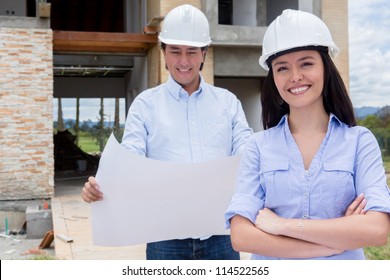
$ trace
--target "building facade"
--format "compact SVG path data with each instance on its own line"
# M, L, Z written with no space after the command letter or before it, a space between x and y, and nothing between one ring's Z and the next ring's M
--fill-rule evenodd
M148 87L156 86L167 79L167 73L157 39L160 24L165 14L175 6L185 3L191 4L204 11L209 20L213 42L208 51L202 75L210 83L227 88L236 94L242 103L250 125L257 131L262 129L261 124L260 86L266 74L258 64L263 36L267 26L284 8L291 8L305 10L320 16L329 26L336 42L342 52L335 61L345 82L349 84L348 69L348 0L298 0L292 1L272 0L186 0L122 0L101 2L92 0L76 0L58 1L13 0L0 2L0 128L0 200L16 200L49 198L54 195L55 184L53 142L53 98L83 98L116 97L125 98L127 108L135 96ZM42 7L50 3L49 14Z

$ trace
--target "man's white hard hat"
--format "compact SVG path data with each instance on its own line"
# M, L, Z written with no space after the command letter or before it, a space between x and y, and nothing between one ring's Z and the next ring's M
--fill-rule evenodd
M296 49L305 48L326 47L331 57L336 57L340 51L333 41L330 31L324 22L319 18L313 14L307 12L296 10L286 9L269 26L266 31L263 39L262 54L259 60L259 64L266 70L269 71L269 64L267 60L271 60L275 57L290 50L293 51Z
M183 45L197 47L204 47L210 45L211 41L208 21L204 13L197 8L189 4L185 4L172 9L165 17L161 31L159 35L159 39L162 43L174 45Z

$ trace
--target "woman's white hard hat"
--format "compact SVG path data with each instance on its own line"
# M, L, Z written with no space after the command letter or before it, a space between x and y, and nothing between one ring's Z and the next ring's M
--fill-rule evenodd
M270 58L277 57L281 52L285 53L292 50L300 48L326 47L331 57L336 57L340 51L333 41L330 31L324 22L318 17L313 14L307 12L296 10L286 9L269 26L266 31L263 39L262 54L259 60L259 64L266 70L269 71L269 65L267 61Z
M159 40L163 43L173 45L183 45L197 47L204 47L210 45L211 41L208 20L202 11L192 5L186 4L172 9L164 18L162 29L159 35Z

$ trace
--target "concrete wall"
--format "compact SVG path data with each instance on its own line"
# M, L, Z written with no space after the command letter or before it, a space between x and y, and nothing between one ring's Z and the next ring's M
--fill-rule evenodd
M56 77L55 77L54 80L54 97L78 98L98 98L110 96L108 97L113 98L121 98L125 97L126 89L125 78L120 77L118 78L111 78L105 77L104 79L91 77L89 78Z
M244 110L249 126L256 132L257 132L263 129L261 121L261 110L260 93L260 89L261 79L255 78L225 78L221 77L215 79L215 85L224 88L228 89L236 95L240 101Z
M29 199L51 197L54 192L54 172L52 118L53 76L52 65L52 31L48 29L4 28L0 29L0 173L0 200Z
M328 26L331 32L334 41L341 51L339 56L334 60L335 64L339 70L343 80L346 86L349 91L349 43L348 36L349 38L348 29L348 0L328 0L326 1L322 1L322 13L321 17Z

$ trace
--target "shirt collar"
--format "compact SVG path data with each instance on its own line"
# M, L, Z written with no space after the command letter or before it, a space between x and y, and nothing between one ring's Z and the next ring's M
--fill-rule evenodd
M337 116L336 116L332 113L330 113L329 121L328 126L333 122L338 124L341 125L342 123ZM277 126L281 126L285 123L287 122L288 114L285 114L281 119L278 124Z
M343 122L339 120L339 118L332 113L330 113L329 124L332 122L338 123L340 126L342 123Z
M278 126L282 126L287 120L288 114L285 114L280 120L278 124L276 125Z
M185 92L185 91L182 86L173 79L171 75L169 75L167 82L168 90L174 98L175 97L178 101L180 98L180 94ZM193 93L195 94L199 94L202 92L205 85L205 82L201 74L200 75L200 83L199 88L198 90Z

